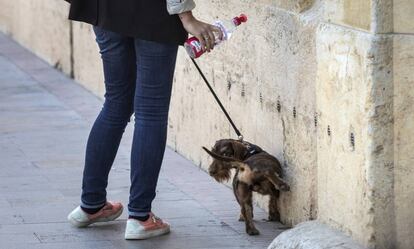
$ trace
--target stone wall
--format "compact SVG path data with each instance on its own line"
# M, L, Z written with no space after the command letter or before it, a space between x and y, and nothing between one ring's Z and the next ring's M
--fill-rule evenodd
M282 215L288 224L294 224L316 217L316 129L314 125L314 119L316 108L315 90L316 66L315 41L320 9L320 5L315 5L310 9L305 11L304 7L309 8L307 4L299 5L286 1L260 1L252 4L248 1L225 1L205 2L199 1L197 15L206 21L212 18L227 18L245 11L249 18L248 24L235 33L230 42L219 47L213 53L206 55L198 60L200 65L214 86L218 94L246 139L261 146L284 162L286 174L292 188L290 193L282 195ZM170 122L170 144L179 152L203 167L207 167L210 159L200 148L204 146L212 146L219 138L235 137L235 134L191 63L182 50L177 64L176 77ZM284 10L279 7L284 5L289 11ZM267 201L257 200L263 204Z
M414 134L413 130L414 122L414 94L413 89L414 79L413 75L414 63L414 35L406 35L400 34L394 36L393 43L394 50L393 54L394 90L394 187L394 200L393 200L395 216L395 234L397 242L397 248L409 248L413 246L414 230L414 221L413 210L410 205L414 202L414 158L413 154L414 148Z
M244 1L229 0L225 1L197 1L196 16L208 21L227 18L240 13L246 13L250 20L236 32L231 41L216 48L213 53L203 56L198 62L247 140L259 144L282 161L292 192L282 194L280 204L283 222L293 225L313 218L341 230L369 248L392 248L411 249L414 242L414 216L409 205L414 202L414 159L412 155L414 140L414 91L412 87L414 71L414 2L410 0L329 0L272 0ZM91 26L79 23L72 23L66 20L68 5L62 0L0 0L0 29L59 69L71 76L87 88L102 97L104 92L102 72L99 55ZM236 136L183 50L180 48L175 78L169 128L169 145L205 170L211 159L199 148L213 145L216 139ZM256 197L258 203L265 208L266 198Z
M64 1L42 0L23 0L3 1L0 1L0 27L2 31L8 34L39 56L43 58L52 65L68 74L71 72L71 57L70 34L70 24L66 19L68 9Z
M414 134L413 130L414 122L414 93L412 88L414 81L414 22L412 21L414 10L414 2L407 0L394 0L394 20L393 25L395 34L393 36L393 64L394 108L394 194L395 231L396 248L409 248L413 246L414 230L414 217L411 205L414 201L414 170L412 166L414 163L413 151L414 147Z

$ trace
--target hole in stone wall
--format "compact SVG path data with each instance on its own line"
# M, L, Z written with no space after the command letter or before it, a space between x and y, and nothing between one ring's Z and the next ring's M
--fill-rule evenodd
M355 135L352 131L350 134L350 144L353 149L355 149Z
M280 114L281 110L281 105L280 100L277 100L277 110Z
M295 119L297 114L296 111L296 107L293 107L293 116Z
M314 126L317 127L318 125L318 118L317 114L315 114L314 119Z
M261 92L259 94L259 98L261 105L263 102L263 96Z
M327 130L328 137L329 136L331 136L331 130L330 125L328 125Z
M241 96L244 97L245 95L245 87L244 83L242 83Z

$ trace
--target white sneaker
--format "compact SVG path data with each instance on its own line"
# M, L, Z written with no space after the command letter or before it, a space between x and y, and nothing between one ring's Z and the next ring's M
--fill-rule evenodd
M153 213L150 213L150 217L146 221L142 222L138 220L129 218L127 222L125 234L125 239L130 240L137 240L146 239L166 234L170 232L170 225L154 215Z
M74 209L68 216L68 220L73 226L78 227L85 227L93 223L98 222L105 222L112 221L116 219L121 215L123 211L123 207L121 203L111 202L107 202L97 213L93 214L89 214L83 211L80 206Z

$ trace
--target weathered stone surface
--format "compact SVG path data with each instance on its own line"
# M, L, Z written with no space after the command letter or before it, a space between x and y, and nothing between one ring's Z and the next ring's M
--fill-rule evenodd
M316 1L314 0L259 0L254 3L261 4L263 4L264 7L269 6L274 6L282 9L299 13L303 12L309 9Z
M383 0L372 0L371 4L372 12L371 17L372 15L371 24L371 32L374 33L379 34L392 33L393 31L393 6L395 1Z
M412 19L414 11L414 1L410 0L394 0L393 3L394 21L393 19L394 27L394 32L399 33L407 33L414 34L414 23Z
M332 25L322 25L318 31L317 46L318 61L317 100L318 112L322 129L318 136L318 218L323 221L342 230L367 246L378 244L388 249L389 243L393 244L392 228L388 225L393 222L392 217L388 215L392 210L392 181L393 175L391 170L393 161L392 140L393 129L392 116L392 62L390 53L392 40Z
M369 66L370 62L368 56L372 38L367 34L331 25L322 25L318 31L317 39L318 75L316 89L320 129L318 135L318 218L351 234L359 240L367 240L373 232L365 227L370 223L368 191L364 178L366 158L365 151L368 142L368 138L365 129L369 125L365 112L371 82L367 80L369 76ZM355 137L355 148L351 146L350 139L351 132Z
M350 237L346 236L338 230L333 229L328 226L315 221L310 222L305 222L298 225L294 228L290 230L286 231L282 233L269 245L268 249L364 249L362 246L353 241Z
M371 28L371 16L372 12L371 7L371 0L352 1L348 0L332 0L330 1L325 1L325 19L329 22L353 27L369 31Z
M394 151L393 136L394 132L393 113L393 77L392 73L393 63L391 51L392 51L392 36L381 35L379 36L374 36L369 54L370 64L371 69L370 75L372 80L367 101L366 112L369 124L367 128L368 141L368 145L366 149L367 157L365 176L366 183L369 187L369 192L368 196L372 206L370 210L373 217L372 224L372 228L374 232L369 241L370 245L379 248L395 248L395 228L390 225L394 223L394 217L391 215L394 211L393 199L394 177L393 166L394 168Z
M414 202L414 170L413 166L414 162L413 154L414 148L414 129L414 93L412 89L414 84L413 70L414 68L414 36L410 35L399 35L394 38L394 97L394 153L395 160L394 163L395 181L394 192L395 196L393 202L395 206L395 219L397 248L405 248L410 249L414 244L414 218L412 206Z
M95 40L95 35L91 25L77 22L73 22L73 56L74 60L73 71L74 78L88 89L103 98L105 87L104 89L104 84L102 64L99 52L99 49Z
M71 70L70 55L70 42L69 21L67 20L68 6L65 1L47 0L25 1L27 0L17 0L15 1L1 1L0 16L0 26L1 30L9 34L20 43L44 59L52 65L60 69L69 74Z
M204 11L196 14L207 21L214 15L225 17L250 9L247 14L251 17L247 25L240 27L229 42L215 49L214 53L205 55L197 61L213 84L215 89L247 140L258 144L279 158L286 167L287 178L292 187L292 192L283 194L281 203L282 215L285 222L292 224L307 220L315 215L316 187L316 131L313 122L315 111L315 95L314 88L316 73L315 48L315 31L320 10L317 6L307 11L309 15L297 16L269 5L264 8L260 5L254 6L246 3L224 2L214 2L213 6L208 2L199 2L199 9ZM212 146L216 140L225 137L234 137L234 133L192 64L184 53L180 53L177 65L170 120L170 129L169 144L180 152L205 168L211 159L201 150L201 146ZM265 207L266 199L256 199ZM280 113L276 110L279 102L281 109ZM211 9L215 10L214 14L207 12ZM295 108L296 116L292 116Z

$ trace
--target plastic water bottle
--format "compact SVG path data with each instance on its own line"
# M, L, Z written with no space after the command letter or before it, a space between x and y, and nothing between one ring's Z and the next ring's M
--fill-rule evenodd
M240 15L230 20L224 21L219 21L221 20L216 21L213 25L219 27L223 34L223 36L221 40L219 39L219 35L215 34L216 39L215 41L215 45L217 45L224 41L228 40L239 25L247 21L247 16L243 14ZM201 56L204 52L200 42L197 37L192 37L188 39L185 41L184 46L187 52L191 58L197 58Z

